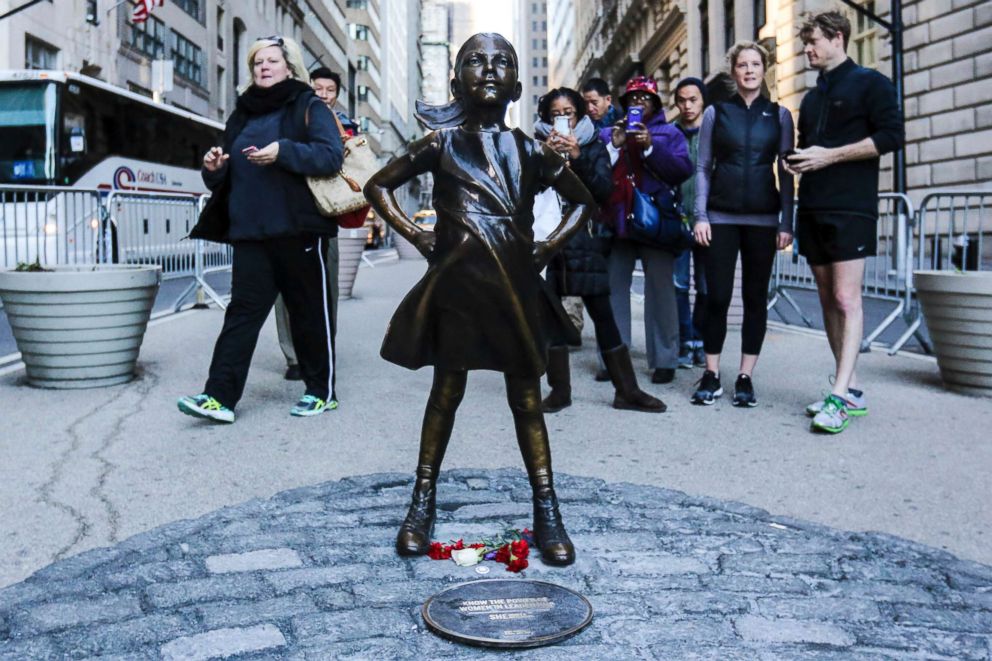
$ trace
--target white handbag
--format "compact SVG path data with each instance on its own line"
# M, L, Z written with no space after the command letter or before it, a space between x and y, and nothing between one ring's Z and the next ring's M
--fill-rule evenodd
M307 183L312 193L319 212L326 217L336 217L356 210L369 205L362 191L364 186L378 169L377 159L366 136L360 135L349 137L345 132L336 114L331 111L339 130L344 147L342 168L337 174L329 176L307 177Z

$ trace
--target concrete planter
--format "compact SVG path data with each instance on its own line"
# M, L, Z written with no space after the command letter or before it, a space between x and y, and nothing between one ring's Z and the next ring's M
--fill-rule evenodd
M353 229L339 229L338 238L339 262L338 284L339 290L339 298L346 299L351 297L368 235L368 231L365 227Z
M915 287L934 346L941 375L947 388L962 393L992 397L992 272L977 272L959 273L947 271L919 271L914 274Z
M160 266L90 265L57 267L52 272L24 272L0 271L0 294L16 343L24 361L29 383L38 387L68 389L99 387L127 382L133 378L136 362L161 278Z
M394 233L394 245L401 260L423 260L424 258L422 254L416 249L414 245L397 233Z

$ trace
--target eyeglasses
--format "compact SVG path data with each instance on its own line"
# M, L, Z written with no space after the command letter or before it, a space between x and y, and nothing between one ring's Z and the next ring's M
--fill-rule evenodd
M276 35L271 36L258 38L258 41L270 41L274 42L281 47L285 45L283 37Z

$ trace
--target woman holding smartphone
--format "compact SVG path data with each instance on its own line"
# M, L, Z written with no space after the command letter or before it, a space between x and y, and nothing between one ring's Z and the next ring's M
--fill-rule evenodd
M742 295L744 310L740 366L734 389L733 406L752 407L758 405L751 379L766 332L768 285L777 249L783 249L792 243L793 176L784 168L783 159L794 147L792 115L760 93L769 57L764 48L755 42L743 41L733 45L726 57L738 93L729 100L708 108L703 114L697 163L694 236L697 244L706 248L705 270L708 293L706 313L702 331L707 367L690 401L699 405L711 405L723 392L720 379L720 360L727 329L727 315L732 296L738 253L742 264ZM776 188L776 161L780 188Z
M564 248L553 257L547 268L547 278L559 296L580 296L594 324L597 346L602 355L615 388L614 408L651 412L665 411L664 403L639 389L627 346L623 341L614 319L609 297L609 281L607 259L609 240L600 223L593 219L567 242ZM577 91L564 87L551 90L540 99L538 109L540 119L535 126L535 136L566 158L568 165L591 193L598 204L603 204L609 197L613 188L609 155L605 146L597 139L596 130L586 111L582 98ZM556 412L571 405L569 350L565 344L549 348L547 378L552 390L542 402L544 412Z
M258 335L279 293L290 311L291 332L306 390L290 413L295 416L313 416L336 406L333 383L333 335L326 272L327 237L336 235L336 225L319 214L305 177L333 175L341 169L343 148L332 113L311 89L299 46L291 39L275 36L255 41L248 50L247 66L250 76L226 125L222 146L211 148L203 158L203 179L213 194L189 237L233 244L231 299L225 315L223 328L216 342L206 384L201 394L179 398L178 409L189 415L229 423L234 421L234 408L242 396Z
M615 126L601 130L600 138L607 146L613 166L613 181L625 182L631 175L640 191L653 197L666 194L690 177L693 171L685 137L679 129L667 123L655 80L636 76L627 83L625 93L619 98L627 116ZM630 292L635 264L640 258L645 274L644 317L647 357L653 383L670 383L674 378L679 352L679 326L673 274L675 256L669 252L630 240L617 238L613 242L609 259L609 281L612 309L625 344L629 346L631 341L631 319ZM631 212L632 202L629 186L617 185L614 189L606 209L607 222L614 226Z

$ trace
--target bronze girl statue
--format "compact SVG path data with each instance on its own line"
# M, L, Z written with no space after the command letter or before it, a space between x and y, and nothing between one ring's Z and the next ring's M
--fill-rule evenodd
M420 105L421 119L434 131L411 144L407 154L391 161L364 188L371 206L401 235L415 245L428 259L428 270L400 304L389 325L381 352L385 359L411 369L434 365L434 380L425 412L412 503L397 536L396 547L401 556L427 554L435 518L435 485L470 370L487 369L503 372L519 445L533 490L535 539L546 563L565 565L574 562L574 548L563 526L553 485L550 448L541 406L540 376L545 372L548 343L574 332L556 299L544 291L539 272L551 257L587 220L595 201L558 154L504 122L508 104L521 96L516 51L502 35L488 33L473 35L458 51L451 88L454 102L438 107ZM424 231L407 218L393 198L392 191L424 172L434 173L433 201L437 216L435 231ZM533 197L546 185L576 205L544 243L533 241Z

